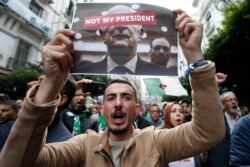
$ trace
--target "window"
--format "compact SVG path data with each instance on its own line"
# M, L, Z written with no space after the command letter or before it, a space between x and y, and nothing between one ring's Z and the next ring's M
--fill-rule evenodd
M65 24L64 27L65 29L69 29L70 28L68 24Z
M31 0L30 4L29 9L34 12L34 13L40 17L42 17L43 13L43 9L35 0Z
M43 20L47 20L48 14L48 12L44 10L43 9L41 17Z
M72 1L70 1L69 6L66 10L67 17L68 16L71 18L73 16L74 4Z
M15 57L9 57L8 60L6 68L11 69L15 69L15 70L17 69L24 68L27 63L28 52L31 46L31 45L26 42L25 41L20 39L16 50Z
M210 20L212 16L210 11L209 11L206 16L206 21L209 21Z

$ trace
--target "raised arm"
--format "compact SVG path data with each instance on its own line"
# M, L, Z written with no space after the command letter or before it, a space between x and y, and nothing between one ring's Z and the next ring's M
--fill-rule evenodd
M73 32L68 29L62 29L64 30L59 30L54 38L49 42L41 49L44 71L44 76L45 76L37 92L34 97L34 103L39 105L42 104L50 102L55 99L58 94L66 81L69 74L69 68L74 66L73 65L73 61L71 53L73 52L73 43L69 38L69 36L73 36L75 32Z
M194 62L203 58L203 54L201 49L201 45L203 30L203 24L194 20L183 11L179 9L173 11L175 12L178 16L175 23L175 27L179 34L179 42L182 49L184 55L188 63L189 64L194 63Z
M66 81L69 74L69 68L73 66L71 54L73 50L73 43L68 37L74 35L74 32L65 29L58 31L55 37L48 43L42 48L42 56L44 71L44 77L40 85L35 85L28 91L24 101L23 106L14 125L13 126L8 139L5 144L0 155L0 167L19 167L32 166L35 162L39 153L43 146L45 142L45 138L46 130L52 120L55 113L56 108L60 100L59 92L63 86Z
M203 26L201 23L194 20L183 11L179 9L174 11L178 16L176 20L176 28L179 34L179 42L185 57L189 65L189 71L190 83L192 90L192 110L194 114L192 121L181 125L171 129L161 131L159 136L159 150L164 152L163 153L165 160L163 163L167 163L173 161L178 160L196 155L207 150L215 145L224 137L225 133L224 121L218 88L215 78L215 65L213 62L205 60L201 49L201 45L203 30Z

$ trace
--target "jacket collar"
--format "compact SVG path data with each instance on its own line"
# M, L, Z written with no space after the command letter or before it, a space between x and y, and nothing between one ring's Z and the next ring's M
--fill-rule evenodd
M111 153L109 143L109 128L106 128L103 132L99 132L102 134L100 134L101 136L96 147L94 148L94 152L100 152L101 150L105 150L106 152L110 154ZM133 128L132 134L127 145L126 144L125 150L127 150L135 143L134 140L135 142L134 136L136 136L140 130L139 129L135 129Z

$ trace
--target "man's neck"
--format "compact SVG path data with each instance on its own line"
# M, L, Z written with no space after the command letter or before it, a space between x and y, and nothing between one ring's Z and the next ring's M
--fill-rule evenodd
M238 114L237 113L233 113L226 111L229 116L232 120L236 120L238 118Z
M126 131L123 133L119 134L115 134L111 132L109 132L109 138L114 141L122 141L129 140L132 134L133 128L133 126L130 127L132 128L130 128Z

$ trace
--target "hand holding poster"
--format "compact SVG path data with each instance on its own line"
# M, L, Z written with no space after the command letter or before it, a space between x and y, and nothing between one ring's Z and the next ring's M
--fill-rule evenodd
M171 10L157 6L145 4L139 4L125 3L121 4L111 3L79 3L78 2L73 21L72 30L77 33L74 39L75 52L74 54L75 68L71 70L71 73L100 74L121 74L144 75L162 75L177 76L177 34L174 27L176 15L173 14Z

